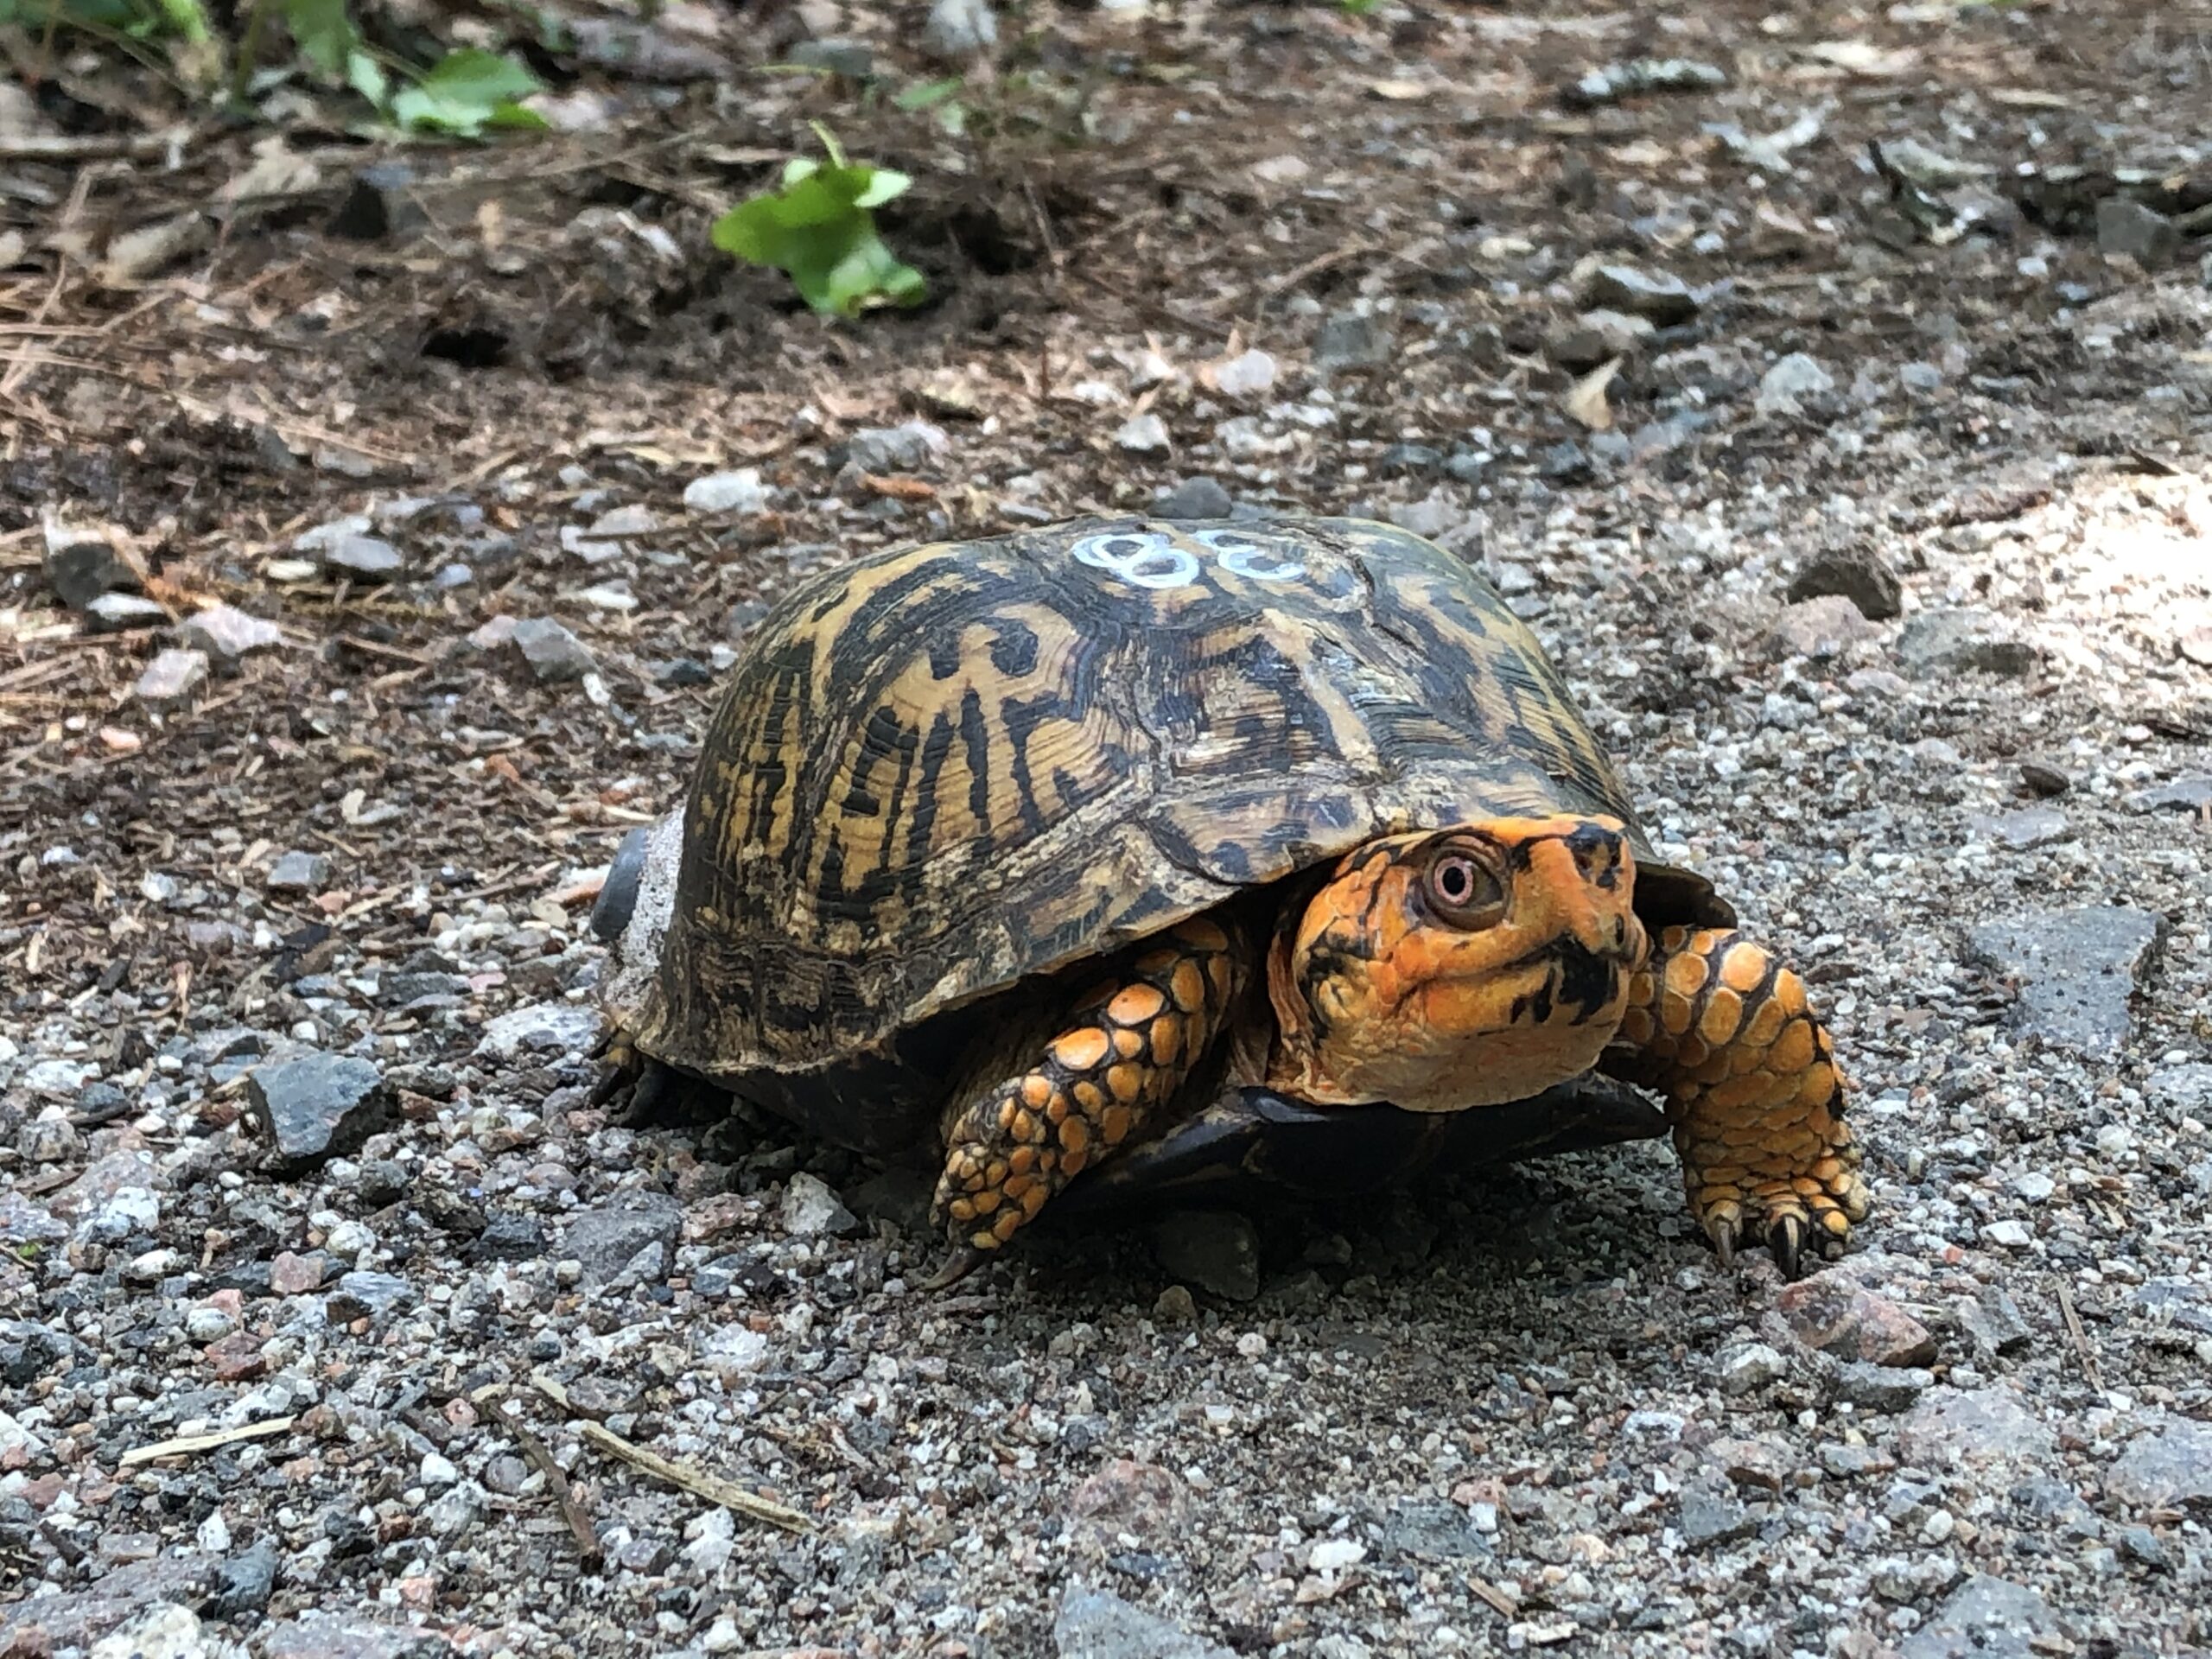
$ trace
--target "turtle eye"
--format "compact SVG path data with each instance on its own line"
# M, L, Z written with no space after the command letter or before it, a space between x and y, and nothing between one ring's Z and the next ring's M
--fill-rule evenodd
M1498 875L1484 862L1463 849L1447 847L1429 863L1423 880L1427 901L1441 919L1453 925L1471 930L1491 926L1502 918L1506 898Z

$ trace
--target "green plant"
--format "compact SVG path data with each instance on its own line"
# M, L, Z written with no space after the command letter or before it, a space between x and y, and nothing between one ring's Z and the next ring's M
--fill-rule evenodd
M807 304L819 314L850 316L863 309L887 304L911 306L926 297L925 278L894 257L876 227L873 210L910 189L912 179L903 172L849 162L834 137L817 122L813 127L829 157L828 165L805 156L787 162L779 189L753 196L723 214L712 227L714 245L741 259L787 272Z
M901 91L893 99L894 106L905 112L933 111L938 126L950 137L959 137L967 131L969 111L958 95L965 84L962 77L950 77L910 86Z
M194 45L205 44L213 37L212 29L200 0L0 0L0 25L16 23L42 29L65 26L140 40L169 35Z
M1378 9L1381 0L1338 0L1338 5L1341 11L1349 16L1367 16Z
M247 106L271 23L281 19L303 68L326 84L351 90L397 127L474 137L494 129L538 129L546 123L518 101L544 87L526 65L474 47L452 50L426 69L378 54L364 41L346 0L249 0L236 44L222 38L200 0L0 0L0 27L15 24L51 34L67 28L105 40L151 64L144 42L168 40L192 48L200 68L214 67L214 81L226 81L232 107ZM209 91L209 77L197 71L187 77L198 91Z

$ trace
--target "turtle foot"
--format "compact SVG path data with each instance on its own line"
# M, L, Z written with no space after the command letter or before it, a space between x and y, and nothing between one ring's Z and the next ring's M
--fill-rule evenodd
M1839 1123L1837 1143L1804 1173L1785 1173L1738 1166L1701 1170L1685 1159L1685 1180L1691 1207L1724 1267L1731 1265L1739 1248L1765 1244L1785 1278L1799 1278L1808 1262L1837 1259L1847 1246L1853 1224L1867 1215L1871 1201L1859 1166L1859 1149Z

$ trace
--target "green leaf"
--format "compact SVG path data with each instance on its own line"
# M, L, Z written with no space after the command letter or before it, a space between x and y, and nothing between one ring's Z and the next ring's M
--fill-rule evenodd
M910 189L912 179L903 172L848 162L826 132L823 134L831 164L799 157L786 164L779 189L752 197L720 216L711 232L715 246L747 262L785 270L808 305L819 313L849 316L874 304L914 305L925 296L926 283L921 273L900 262L881 238L870 210Z
M448 54L415 85L403 89L391 101L391 118L403 127L441 130L467 137L478 136L486 126L543 128L544 122L515 101L544 88L543 85L528 67L497 54L464 48Z
M926 83L920 83L903 90L893 99L895 106L903 111L914 112L931 108L951 98L965 85L962 77L950 77Z
M359 41L347 11L346 0L285 0L285 20L302 57L327 81L334 82L348 77L352 58L356 54Z
M390 94L389 78L379 62L365 52L354 51L347 54L345 69L346 85L381 111L386 109Z

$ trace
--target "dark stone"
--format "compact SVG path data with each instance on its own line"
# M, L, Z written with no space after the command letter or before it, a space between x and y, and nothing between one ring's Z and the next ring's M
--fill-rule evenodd
M1540 476L1551 482L1567 483L1586 481L1592 475L1594 468L1590 456L1580 445L1571 441L1563 441L1541 450L1537 456L1537 472Z
M48 531L43 569L48 585L67 609L82 612L101 595L113 592L136 592L142 586L137 572L124 560L103 533L56 526Z
M1893 1414L1910 1408L1934 1383L1933 1374L1923 1369L1853 1361L1838 1366L1834 1380L1837 1398L1868 1410Z
M1384 476L1433 474L1441 469L1444 461L1442 453L1429 446L1401 442L1388 447L1376 460L1376 467L1377 473Z
M2133 1031L2131 1001L2139 980L2153 962L2164 932L2162 918L2150 912L2120 906L2088 906L2028 913L1973 928L1970 938L1974 950L2019 988L2014 1021L2046 1041L2095 1058L2117 1055Z
M1256 1232L1250 1220L1239 1213L1212 1211L1185 1211L1162 1218L1153 1230L1153 1246L1163 1268L1173 1277L1230 1300L1248 1301L1257 1296L1259 1287L1259 1249Z
M1060 1605L1052 1631L1057 1659L1235 1659L1230 1649L1202 1639L1107 1591L1084 1588L1071 1585Z
M2129 1443L2113 1464L2104 1482L2107 1497L2131 1509L2212 1508L2212 1425L2185 1418L2171 1418Z
M540 1259L546 1253L547 1241L543 1224L536 1216L517 1211L497 1211L486 1217L481 1231L474 1238L468 1254L473 1261L525 1261Z
M650 664L649 671L656 683L669 689L683 689L704 686L713 683L713 671L705 664L689 658L677 658Z
M1701 1482L1685 1485L1679 1497L1679 1527L1684 1541L1695 1548L1735 1541L1751 1535L1757 1523L1749 1509L1727 1484Z
M2031 1659L2045 1648L2048 1639L2063 1635L2042 1596L2025 1587L1987 1575L1977 1573L1949 1595L1925 1624L1906 1639L1898 1650L1899 1659Z
M404 1198L410 1189L410 1182L405 1166L394 1160L378 1160L363 1164L356 1186L356 1194L364 1206L372 1210L381 1209Z
M1959 1322L1980 1356L1994 1358L2016 1352L2028 1346L2033 1335L2015 1300L2002 1288L1991 1287L1972 1300L1962 1301L1958 1307Z
M248 1108L257 1130L271 1142L278 1158L289 1165L303 1166L355 1149L390 1120L391 1094L373 1063L352 1056L316 1052L297 1059L261 1065L248 1078Z
M232 1620L245 1613L258 1613L266 1609L283 1558L274 1539L265 1538L222 1561L213 1593L202 1612L206 1617Z
M2147 269L2156 270L2170 263L2180 250L2183 238L2180 230L2171 219L2142 203L2123 194L2104 198L2096 204L2095 220L2099 252L2108 255L2123 255L2134 258Z
M326 1300L326 1316L334 1323L345 1323L359 1318L377 1318L414 1302L416 1294L408 1281L396 1274L356 1270L341 1275L337 1287Z
M1212 478L1203 475L1189 478L1155 499L1151 511L1159 518L1178 521L1228 518L1233 511L1234 502L1227 489Z
M549 618L531 618L517 622L510 637L539 682L551 683L580 680L597 666L590 652L566 626Z
M1374 370L1387 366L1393 359L1395 344L1389 325L1379 317L1344 309L1326 317L1316 332L1312 359L1314 367L1323 370Z
M1847 598L1870 620L1884 620L1901 615L1903 589L1900 577L1878 553L1870 549L1851 549L1823 554L1802 569L1790 583L1786 596L1793 602L1833 595Z
M1941 677L1969 671L2015 677L2033 671L2041 654L2031 644L2011 636L1998 620L1986 612L1965 608L1924 611L1912 617L1899 633L1896 648L1900 664L1915 677Z
M663 1250L659 1274L664 1274L676 1246L683 1219L683 1205L664 1194L644 1190L620 1193L570 1218L560 1247L563 1255L580 1262L586 1286L602 1286L619 1277L641 1252L658 1243Z

